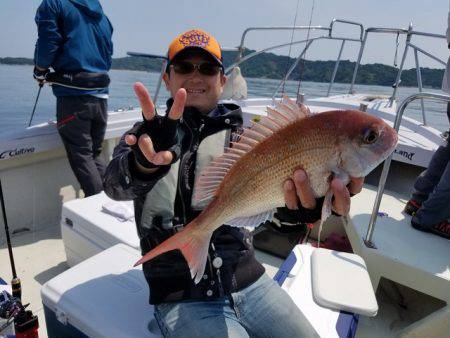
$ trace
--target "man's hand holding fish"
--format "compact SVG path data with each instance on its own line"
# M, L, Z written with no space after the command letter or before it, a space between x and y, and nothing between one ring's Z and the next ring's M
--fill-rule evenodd
M305 171L301 169L295 170L291 179L286 180L283 186L285 203L287 208L293 210L297 210L299 207L299 202L303 208L310 209L315 209L317 202ZM350 207L350 197L360 192L363 186L364 178L355 178L351 177L349 182L346 187L339 178L335 178L331 181L330 186L334 196L333 200L332 209L336 214L343 216L348 214Z

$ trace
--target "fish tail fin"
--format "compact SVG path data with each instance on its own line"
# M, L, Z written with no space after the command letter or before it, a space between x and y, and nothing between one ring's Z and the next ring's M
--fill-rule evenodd
M209 243L211 238L212 233L207 231L197 231L196 227L199 226L191 222L181 231L172 236L149 252L133 265L136 266L144 263L166 252L177 249L181 251L188 264L190 270L191 276L194 280L196 284L201 280L204 272L208 254Z

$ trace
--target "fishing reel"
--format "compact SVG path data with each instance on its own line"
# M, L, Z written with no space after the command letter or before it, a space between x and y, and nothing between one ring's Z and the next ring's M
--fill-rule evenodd
M21 311L25 309L22 305L19 298L11 296L8 292L4 291L0 294L0 318L4 320L0 328L0 335L13 323L14 319Z
M14 327L16 338L38 338L38 317L32 314L32 311L26 309L30 304L22 304L19 298L12 296L4 290L0 295L0 316L5 322L0 327L0 335L4 333L14 322Z

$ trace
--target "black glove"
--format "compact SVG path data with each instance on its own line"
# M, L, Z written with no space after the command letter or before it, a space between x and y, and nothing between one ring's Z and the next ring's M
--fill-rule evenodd
M272 221L279 227L288 226L292 227L317 222L321 217L321 213L324 200L324 196L320 198L316 198L316 207L313 209L307 209L300 205L297 210L288 209L287 207L277 208L277 212L275 213ZM342 216L332 210L331 214L338 217Z
M164 117L156 114L152 120L148 121L144 119L144 121L135 125L128 133L134 135L138 141L141 135L146 134L150 136L155 150L155 152L164 151L171 151L173 156L172 164L179 159L181 152L181 147L178 130L180 125L179 120L173 120L165 116ZM135 157L135 160L142 166L149 169L152 168L160 167L149 162L141 151L137 141L131 148Z
M316 207L313 209L307 209L300 205L297 210L288 209L287 207L277 208L277 211L274 215L273 222L280 227L285 226L297 226L306 224L310 223L314 223L320 219L321 215L321 211L324 199L324 197L316 199Z
M44 82L46 78L46 75L50 72L49 69L41 70L39 69L35 66L33 70L33 75L34 79L38 81L40 84Z

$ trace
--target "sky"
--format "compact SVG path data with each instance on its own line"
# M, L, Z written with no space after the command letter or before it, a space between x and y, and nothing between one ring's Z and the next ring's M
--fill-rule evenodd
M223 47L238 47L243 32L247 27L268 26L290 26L294 24L296 10L298 5L297 25L307 25L312 14L312 25L329 26L333 17L362 23L364 28L371 27L407 28L412 21L414 30L445 34L449 4L449 0L226 0L185 0L102 0L102 6L114 26L113 42L114 46L114 57L124 57L127 51L134 51L164 55L171 40L180 33L191 28L202 28L215 36ZM32 57L37 33L33 17L41 0L0 0L0 57ZM395 59L400 62L404 38L400 37L399 46L396 58L396 35L374 34L369 37L362 62L393 65ZM247 48L258 49L291 41L292 31L282 31L277 33L251 32L248 36ZM339 51L340 43L336 41L321 41L306 54L307 59L316 60L326 60L335 59ZM446 60L449 54L445 41L441 39L424 39L416 38L412 42ZM354 37L359 35L357 26L342 25L336 25L336 35L348 34ZM344 50L343 59L355 60L359 46L355 43L348 43ZM420 57L420 65L435 68L444 68L426 57ZM295 32L294 41L306 38L306 34ZM413 53L410 53L406 65L412 67L414 59ZM296 47L289 52L292 57L298 56L300 50ZM285 48L274 53L288 55L289 50ZM311 36L317 36L315 32L310 32Z

